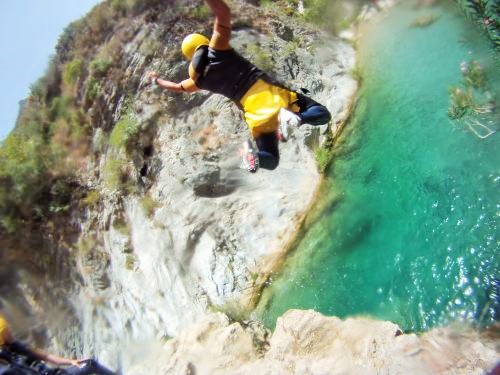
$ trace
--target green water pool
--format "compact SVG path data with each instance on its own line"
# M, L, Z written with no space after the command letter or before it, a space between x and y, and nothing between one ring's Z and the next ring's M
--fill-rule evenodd
M392 321L409 331L420 331L459 320L488 324L498 319L500 279L499 269L500 165L499 133L481 139L488 131L481 127L475 133L462 121L451 121L447 115L449 100L448 88L461 80L460 62L475 59L482 64L487 75L490 93L499 97L500 75L498 60L488 41L449 4L420 8L407 3L392 9L387 16L378 16L366 26L359 47L359 57L363 80L359 101L353 117L336 146L334 159L315 211L311 214L298 244L280 272L272 277L255 312L268 327L273 327L277 317L292 308L314 309L325 314L342 317L364 315ZM475 116L492 131L500 130L499 117L493 114ZM433 14L438 20L424 28L409 26L418 16Z

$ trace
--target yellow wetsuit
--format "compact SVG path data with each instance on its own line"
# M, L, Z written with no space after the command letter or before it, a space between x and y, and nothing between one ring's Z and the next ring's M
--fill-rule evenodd
M245 121L249 127L253 137L256 138L262 134L274 132L278 129L278 115L281 108L285 108L297 113L299 109L297 103L297 93L278 86L273 85L261 79L259 79L244 95L240 102L244 112Z
M6 334L9 329L9 326L6 320L0 314L0 346L3 346L6 342L5 334Z
M278 114L281 108L286 108L295 112L299 112L299 107L293 104L297 101L297 94L277 84L273 84L271 79L259 69L232 49L220 51L207 46L201 46L194 54L189 69L190 78L194 80L197 87L206 90L223 95L241 105L245 113L245 119L254 138L262 134L274 132L278 127Z

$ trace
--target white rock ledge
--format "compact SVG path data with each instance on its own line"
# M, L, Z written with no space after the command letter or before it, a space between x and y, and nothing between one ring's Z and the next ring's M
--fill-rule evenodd
M127 371L131 375L153 374L162 375L220 375L224 374L241 375L271 375L306 374L310 375L361 374L410 374L414 375L447 374L483 374L494 367L499 355L492 343L469 328L462 327L435 329L420 336L402 333L398 326L392 323L361 318L352 318L343 321L335 317L326 317L314 311L290 310L278 320L276 328L272 336L256 323L250 324L231 323L225 315L219 313L207 316L191 328L152 352Z

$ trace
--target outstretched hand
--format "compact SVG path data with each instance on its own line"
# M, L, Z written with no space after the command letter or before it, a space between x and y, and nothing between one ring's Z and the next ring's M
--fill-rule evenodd
M88 359L84 359L72 360L72 365L75 366L79 367L83 367L89 359L87 358Z
M151 84L157 77L158 79L158 76L156 72L152 71L148 73L147 78L148 76L148 80Z

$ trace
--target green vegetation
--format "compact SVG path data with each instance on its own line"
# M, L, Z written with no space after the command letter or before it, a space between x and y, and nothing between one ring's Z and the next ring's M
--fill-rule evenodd
M109 144L117 150L124 150L128 153L131 147L130 147L133 141L138 134L140 129L139 125L130 112L116 124L113 129L110 135Z
M353 78L359 82L363 81L362 80L362 71L361 67L357 64L349 71L349 73L352 77Z
M111 0L110 5L113 10L118 13L120 13L123 15L132 8L133 2L134 1L126 0Z
M34 224L42 220L46 221L70 208L71 199L80 195L82 190L75 189L76 173L79 166L85 163L87 152L87 142L89 129L87 114L79 107L72 93L61 94L60 84L73 85L82 73L84 64L80 61L75 60L65 65L62 73L52 61L45 76L32 86L32 94L18 121L18 126L0 145L0 157L2 161L0 168L0 232L14 233L21 226Z
M79 59L74 59L69 63L65 66L63 76L63 81L66 85L70 86L74 85L81 76L83 72L83 64L81 60Z
M51 121L53 121L59 118L63 118L68 120L69 116L69 112L71 109L72 98L67 96L59 96L52 99L48 106L48 116Z
M112 0L108 3L113 11L119 13L120 16L123 16L132 14L136 14L147 8L153 8L157 5L163 4L163 0Z
M48 167L53 161L49 149L44 146L42 132L37 130L37 124L30 124L33 128L33 134L27 134L12 133L5 139L0 150L0 185L0 222L5 230L10 233L16 230L17 225L28 219L33 215L38 216L43 215L43 211L39 204L45 191L43 182L48 173Z
M219 312L224 314L233 322L242 322L249 319L250 312L244 308L242 304L236 301L228 301L224 305L218 306L220 305L210 305L208 309L210 312L215 313Z
M268 7L274 4L274 1L270 0L259 0L259 5L262 7Z
M315 158L317 163L318 169L321 173L325 173L327 170L333 157L334 153L333 146L334 148L334 139L332 134L329 130L327 137L322 145L315 150Z
M67 211L70 207L72 196L71 186L63 179L58 179L54 181L54 182L50 190L50 193L52 197L51 201L49 205L49 212L55 214Z
M136 186L130 178L129 175L129 161L122 153L113 153L113 155L108 157L104 166L102 178L104 187L111 191L119 191L125 194L131 194L136 193Z
M473 60L468 64L462 64L461 67L465 82L466 85L477 89L482 88L486 85L486 75L483 68L479 62Z
M102 87L100 81L99 81L93 77L91 77L88 82L87 86L86 97L85 97L87 102L90 103L94 102L95 99L100 95L102 91Z
M126 172L124 168L125 161L122 159L118 159L110 157L106 161L103 172L103 180L105 187L112 191L121 189L126 178Z
M259 5L264 8L271 9L287 16L294 16L298 15L297 11L299 3L299 0L259 0Z
M124 218L116 218L113 223L113 228L118 232L124 236L129 237L131 232L130 226Z
M114 28L124 18L160 4L161 0L108 0L94 7L86 17L69 25L59 39L55 55L51 60L44 76L31 86L30 95L19 118L17 127L0 145L0 234L13 233L20 229L46 224L73 207L93 206L98 204L102 193L96 190L86 191L80 184L80 171L87 166L92 153L105 153L108 143L112 148L102 174L103 186L129 193L135 191L132 182L128 180L129 156L130 147L136 139L139 127L132 115L125 113L110 133L109 126L102 127L102 119L109 118L108 108L95 106L95 102L104 92L106 80L120 81L122 73L112 70L114 64L121 59L123 43L131 38L136 30L132 27ZM147 56L152 56L163 47L153 37L141 45L141 52ZM87 110L93 106L97 124L92 124Z
M44 134L37 124L33 123L31 128L12 133L5 139L0 148L0 158L2 162L0 166L0 232L14 233L20 225L36 221L67 210L69 208L72 194L71 176L67 171L67 167L64 160L59 160L58 150L54 145L48 144L44 141Z
M287 58L291 56L294 56L296 51L300 48L300 44L298 40L294 40L287 42L287 43L283 48L281 52L282 56L285 58Z
M104 186L111 190L119 190L130 194L135 192L136 188L130 179L128 171L131 154L140 131L140 127L133 112L129 109L123 109L127 113L122 116L121 120L116 123L109 137L109 144L112 148L110 155L105 163L103 178Z
M259 45L254 43L250 43L247 47L246 51L255 65L264 71L269 72L273 71L275 66L270 54L264 49Z
M304 10L304 15L298 12L299 0L260 0L259 5L265 8L272 9L277 13L286 15L290 17L294 17L299 20L303 20L309 23L320 27L334 33L337 33L346 28L354 21L359 14L363 6L370 2L367 0L355 0L351 1L339 0L303 0Z
M140 202L141 205L146 215L150 218L152 217L155 211L158 207L158 202L156 202L150 195L147 195L143 196Z
M340 0L304 0L305 11L304 18L307 22L318 25L333 33L337 33L346 28L355 20L362 8L362 6L368 1L360 0L348 1Z
M470 113L486 113L491 111L491 107L494 106L494 103L480 103L479 98L486 97L487 87L487 78L483 68L479 62L473 60L469 62L463 62L461 65L461 69L463 76L463 78L459 85L451 87L449 90L450 94L450 104L448 110L448 116L452 119L459 119Z
M500 50L500 7L497 0L454 0L470 20L477 24L480 29L487 35L492 42L493 46L498 50Z
M107 136L106 136L101 128L99 128L95 130L92 141L92 150L96 153L103 153L105 150L108 141Z
M86 206L91 208L97 206L101 198L101 193L97 190L90 190L82 200L82 204Z
M99 77L104 77L113 63L111 59L112 58L110 58L106 56L97 56L90 64L90 69L93 76L96 77L101 78Z
M130 271L131 271L135 270L137 262L137 258L135 254L127 254L125 258L125 268Z
M163 47L156 39L152 38L147 38L141 45L139 49L139 52L147 58L153 57L156 53L162 49Z
M60 72L56 61L54 57L52 57L49 63L46 71L43 77L41 77L38 81L31 85L30 90L30 94L32 98L36 100L37 104L45 105L49 97L53 93L59 93L59 88L61 80ZM51 96L56 96L56 94Z
M96 241L94 237L85 237L81 236L78 240L76 247L80 257L86 257L90 255L93 251L96 246Z
M329 164L330 163L332 154L331 151L323 147L319 147L315 152L315 156L319 171L323 173L326 171Z
M199 20L206 20L212 17L212 13L208 7L204 4L200 4L200 5L195 7L192 14L194 18L198 19Z
M465 89L460 87L453 87L449 89L450 93L450 99L451 103L448 112L448 116L453 119L457 119L463 117L467 112L473 108L474 104L474 97L471 89L469 88Z
M112 9L108 6L104 6L100 5L93 8L88 17L84 18L89 29L89 31L95 35L101 35L105 34L111 30L114 22L114 19Z

